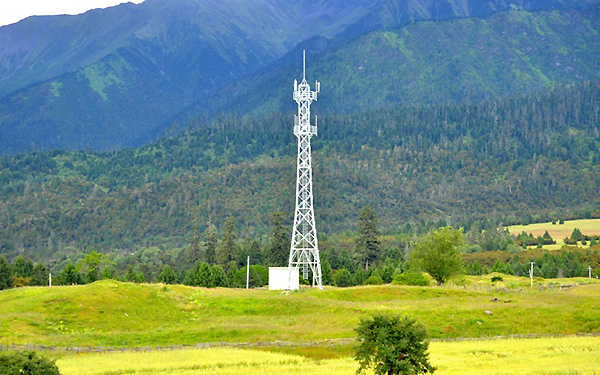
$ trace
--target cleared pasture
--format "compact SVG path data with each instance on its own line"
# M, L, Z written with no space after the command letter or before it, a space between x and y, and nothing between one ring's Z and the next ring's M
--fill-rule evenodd
M562 224L549 222L543 223L537 223L526 225L520 225L508 226L507 228L512 235L517 235L523 232L530 233L535 237L542 236L546 230L557 243L553 245L544 245L543 248L550 250L560 249L564 244L563 238L570 237L574 229L577 228L585 235L600 235L600 219L583 219L581 220L572 220L566 221Z

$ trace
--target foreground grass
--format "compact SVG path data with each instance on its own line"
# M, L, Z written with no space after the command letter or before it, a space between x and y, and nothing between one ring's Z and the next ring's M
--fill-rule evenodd
M221 375L278 373L293 374L355 374L357 367L351 356L325 360L317 360L297 355L274 353L252 350L218 348L205 350L197 349L170 351L127 353L93 354L63 357L57 363L63 375L114 375L118 374L165 375L188 375L200 373L208 373ZM515 375L530 374L591 374L600 372L600 337L571 337L569 338L555 338L456 342L450 343L435 342L430 344L430 357L433 364L438 367L436 375L481 374Z
M544 245L543 248L550 250L560 249L564 244L564 238L570 237L574 229L577 228L585 235L600 235L600 219L583 219L581 220L575 220L565 221L563 225L558 223L554 224L550 222L544 223L538 223L526 225L517 225L506 227L512 235L517 235L523 232L530 233L537 237L542 236L546 230L557 243L553 245Z
M492 285L487 277L469 278L464 286L445 287L369 286L349 288L327 288L323 291L304 289L288 295L267 290L205 289L182 286L142 285L105 280L84 286L64 287L33 287L0 291L0 343L33 343L61 346L158 346L226 341L230 342L283 341L306 342L353 337L353 330L360 318L378 311L409 314L425 323L431 337L475 337L532 333L538 334L555 333L600 332L600 283L565 289L543 289L522 287L530 282L527 278L506 277L504 285Z

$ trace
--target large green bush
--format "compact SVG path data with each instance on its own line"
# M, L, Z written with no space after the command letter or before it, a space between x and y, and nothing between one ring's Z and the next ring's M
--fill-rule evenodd
M59 369L52 360L38 356L35 352L29 351L19 352L4 353L0 354L0 374L5 375L60 375Z
M418 272L405 272L407 273L398 274L394 276L393 280L393 284L398 285L424 286L429 286L430 282L427 279L422 273Z

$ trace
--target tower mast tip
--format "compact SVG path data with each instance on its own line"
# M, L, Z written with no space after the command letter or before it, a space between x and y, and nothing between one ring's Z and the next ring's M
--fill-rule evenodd
M303 50L303 80L305 80L305 50Z

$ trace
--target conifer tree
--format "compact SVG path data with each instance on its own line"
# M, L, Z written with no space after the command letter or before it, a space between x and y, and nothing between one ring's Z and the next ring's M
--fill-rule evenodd
M174 284L177 280L175 273L169 265L165 265L162 270L158 277L158 281L167 284Z
M67 285L82 284L82 279L80 273L76 266L73 262L69 262L65 267L61 273L62 284Z
M216 251L218 240L216 227L212 224L209 223L205 233L205 254L206 262L210 264L215 264L217 260L216 257Z
M197 261L200 257L200 247L199 224L199 219L198 221L199 211L197 206L192 213L191 228L192 226L192 237L188 248L185 253L186 262L189 264L192 264Z
M45 266L41 263L37 263L34 267L32 274L31 279L30 285L39 286L47 286L48 284L48 276L49 274Z
M14 264L12 268L11 275L16 278L17 277L28 278L32 276L33 270L33 263L29 260L24 258L26 257L19 255L16 259Z
M238 257L238 248L236 242L236 238L237 238L234 218L232 215L226 220L221 242L218 248L217 257L219 262L226 270L232 267L232 263L237 263Z
M366 205L361 211L359 215L359 232L356 241L356 250L365 266L365 270L367 270L370 264L375 263L379 258L381 250L380 247L380 233L377 227L378 225L378 219L373 209L370 205Z
M196 277L196 285L203 287L210 288L215 286L212 270L210 265L206 262L202 262L198 270Z
M285 230L283 223L283 213L279 211L272 213L271 222L271 226L270 241L268 249L268 261L269 265L282 267L288 265L290 249L290 239Z
M578 228L574 228L573 232L572 233L571 237L573 240L580 241L584 239L584 237L582 233Z
M0 290L7 289L11 287L12 286L11 277L11 269L9 264L6 259L2 256L0 256Z
M213 265L212 267L212 271L214 286L217 287L228 287L229 285L229 281L225 272L221 266L219 265Z

